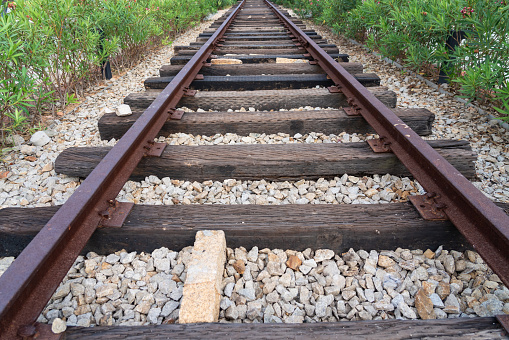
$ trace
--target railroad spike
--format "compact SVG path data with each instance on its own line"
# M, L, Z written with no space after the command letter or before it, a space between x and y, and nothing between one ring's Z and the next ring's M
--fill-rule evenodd
M188 87L184 87L183 89L184 93L184 96L187 97L194 97L196 95L197 91L195 90L193 90Z
M174 110L170 112L170 115L169 119L172 120L181 120L185 112L186 111L180 110Z
M145 153L145 157L161 157L167 145L166 143L153 143L153 145L152 146L147 148L147 152Z
M438 195L434 192L428 192L425 194L427 198L431 199L437 196Z
M341 93L340 87L339 89L337 86L332 86L327 88L330 93Z
M35 335L36 335L36 329L35 325L22 325L24 326L20 326L18 330L18 335L25 338L31 337Z
M445 204L441 203L436 203L433 205L435 209L439 210L443 210L446 209L447 206Z
M110 207L107 212L107 216L102 216L103 218L99 225L103 228L120 228L131 211L134 206L134 203L128 202L117 202L114 206Z
M360 116L360 110L350 107L344 107L343 109L348 116Z
M99 214L102 218L109 219L110 217L110 212L106 210L104 211L99 212Z

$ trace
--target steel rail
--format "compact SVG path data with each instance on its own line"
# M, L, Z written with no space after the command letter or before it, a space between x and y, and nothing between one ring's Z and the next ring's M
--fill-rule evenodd
M264 0L285 26L324 70L349 101L350 105L355 108L376 131L385 145L392 151L426 190L435 202L434 208L442 210L452 222L474 247L482 257L498 275L506 286L509 286L509 217L474 186L457 170L424 141L389 109L376 98L338 63L333 59L268 0Z
M87 242L101 221L101 212L107 210L153 142L171 112L175 108L219 41L244 5L243 0L225 21L169 84L104 158L74 193L35 237L8 269L0 278L0 339L14 339L36 335L34 324L41 312Z

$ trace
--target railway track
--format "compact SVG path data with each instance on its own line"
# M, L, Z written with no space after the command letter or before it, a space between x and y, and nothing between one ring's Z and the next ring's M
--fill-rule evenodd
M290 21L288 14L265 0L242 0L189 46L175 46L177 53L169 65L161 66L160 77L145 80L145 93L131 94L124 100L133 110L133 115L125 117L107 114L98 122L102 139L119 139L114 147L71 148L61 154L54 165L58 173L87 178L63 206L25 209L9 208L0 211L0 256L17 256L16 260L0 278L0 338L78 339L136 337L165 338L169 336L192 338L216 336L241 337L324 337L352 335L376 338L398 336L478 336L503 337L509 322L507 316L491 318L403 321L399 320L291 325L260 325L210 324L125 327L71 328L59 335L52 334L50 326L36 323L37 318L81 251L107 253L124 248L150 252L161 246L178 249L191 245L197 230L224 229L229 247L262 247L287 249L328 248L340 252L352 249L430 248L475 249L498 275L505 285L509 285L509 219L503 209L508 205L495 205L467 180L475 177L474 156L466 143L459 141L424 141L418 136L430 134L433 115L425 109L397 109L395 94L381 87L377 75L363 73L362 65L348 62L348 57L298 20ZM382 205L295 205L273 206L226 205L148 206L117 202L116 198L127 179L139 180L151 175L194 181L235 179L248 180L288 180L332 178L346 173L360 176L384 173L415 178L426 191L426 195L409 197L411 202ZM206 135L219 133L300 134L315 132L329 134L339 132L376 133L379 137L366 143L196 146L171 146L154 142L154 138L178 132ZM330 108L322 110L291 110L303 106ZM366 324L377 329L376 335ZM184 113L182 106L193 111Z

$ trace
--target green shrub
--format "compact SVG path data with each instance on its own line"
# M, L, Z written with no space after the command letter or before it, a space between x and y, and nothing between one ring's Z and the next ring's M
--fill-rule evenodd
M455 68L450 71L454 80L466 98L478 100L483 103L490 103L494 105L496 110L507 115L504 120L509 121L509 92L508 88L509 78L509 5L504 1L479 1L471 5L473 12L461 18L461 24L467 32L467 38L459 49L455 51L454 55L457 59Z
M38 55L42 48L40 42L37 38L40 34L39 28L31 24L29 18L3 14L0 18L0 134L1 141L9 135L23 130L23 127L27 124L30 113L35 111L52 94L45 85L49 80L37 72L47 66L47 60ZM30 65L37 65L36 69Z
M363 42L383 55L392 59L398 60L414 71L436 77L441 67L449 75L453 85L468 99L495 106L499 112L509 115L509 92L507 88L509 80L509 8L507 0L322 0L316 3L320 8L309 11L307 2L302 0L281 0L277 3L297 9L299 15L313 13L315 21L325 23L335 31ZM454 31L464 31L468 36L452 54L445 46L446 38ZM509 120L509 116L503 119Z

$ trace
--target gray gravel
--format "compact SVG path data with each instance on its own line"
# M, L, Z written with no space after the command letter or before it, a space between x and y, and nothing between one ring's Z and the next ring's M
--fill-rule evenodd
M258 204L263 205L270 204L274 205L285 204L378 204L399 201L405 201L408 196L424 192L421 186L407 178L401 178L391 175L364 177L349 176L345 174L332 180L320 179L316 181L307 180L279 182L261 181L243 181L231 179L222 182L216 181L192 182L180 180L172 180L168 177L161 179L155 176L150 176L140 183L131 181L127 182L117 198L121 201L127 201L136 203L163 205L186 204Z
M105 256L100 256L94 253L88 253L86 257L79 256L75 263L38 319L39 322L51 323L57 318L65 321L67 326L81 326L86 327L98 325L104 326L115 325L128 325L133 326L151 324L173 323L178 322L179 309L187 270L186 266L190 259L192 247L188 247L177 253L164 248L156 249L150 254L121 251Z
M220 322L271 322L276 323L331 322L347 320L426 319L486 316L509 313L509 291L475 251L460 252L444 250L440 247L434 251L411 250L398 248L394 251L350 251L339 255L328 249L296 251L290 250L253 248L249 250L242 248L227 249L227 263L223 277ZM150 254L121 251L105 256L89 253L78 258L39 318L38 322L51 323L56 319L63 320L67 326L145 325L177 322L181 298L192 247L187 247L178 253L164 248L156 249ZM14 258L2 258L0 262L0 276L12 262Z
M356 251L352 249L341 255L327 249L298 251L275 249L259 249L255 247L248 251L244 248L228 249L228 264L225 270L223 282L223 296L221 302L220 322L272 323L331 322L349 320L422 319L488 316L505 313L509 315L509 291L474 251L461 252L444 250L440 247L435 251L410 250L398 248L394 251Z

